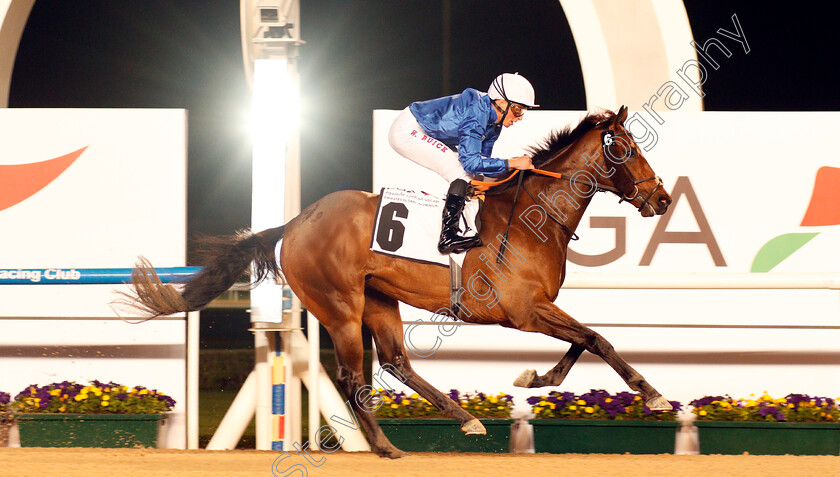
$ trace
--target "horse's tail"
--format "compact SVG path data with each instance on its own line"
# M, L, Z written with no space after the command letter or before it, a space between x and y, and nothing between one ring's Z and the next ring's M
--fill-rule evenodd
M132 274L133 295L128 296L129 300L122 301L152 317L197 310L201 308L230 288L238 279L249 271L249 267L253 261L255 266L251 276L252 286L262 281L271 274L277 277L281 276L275 252L276 245L285 232L285 225L256 233L245 231L232 236L206 237L200 240L201 249L199 262L204 263L204 268L196 275L187 281L180 292L171 284L163 284L150 263L146 259L141 257Z

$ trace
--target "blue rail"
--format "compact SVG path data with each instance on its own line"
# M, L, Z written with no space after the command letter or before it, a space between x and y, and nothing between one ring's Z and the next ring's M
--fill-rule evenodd
M65 267L63 268L32 268L0 269L0 285L48 285L101 284L122 284L131 282L132 268L71 268ZM169 267L167 268L154 268L163 283L186 281L199 272L202 267Z

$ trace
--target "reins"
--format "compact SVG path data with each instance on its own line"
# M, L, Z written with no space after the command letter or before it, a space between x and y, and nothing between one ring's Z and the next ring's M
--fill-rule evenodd
M485 192L496 186L506 183L515 177L522 170L516 169L506 178L499 181L486 181L472 180L471 183L475 190L481 192ZM551 171L538 169L532 169L529 171L535 173L552 177L559 179L566 179L562 174Z

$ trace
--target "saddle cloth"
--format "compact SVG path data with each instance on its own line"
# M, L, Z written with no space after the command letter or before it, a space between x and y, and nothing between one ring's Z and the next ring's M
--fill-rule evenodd
M375 252L425 263L435 264L449 267L449 256L462 266L465 253L447 255L439 253L437 249L440 233L444 199L424 192L411 191L397 188L383 188L380 193L380 198L374 223L370 248ZM476 234L475 219L479 209L479 200L473 199L467 201L461 221L460 229L468 236Z

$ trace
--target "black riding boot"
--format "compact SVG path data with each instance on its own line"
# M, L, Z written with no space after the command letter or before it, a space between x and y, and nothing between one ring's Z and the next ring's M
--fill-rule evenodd
M458 235L460 218L464 207L468 188L468 183L460 178L451 183L446 199L442 217L442 228L438 248L440 253L447 254L452 252L460 253L470 248L482 245L480 236L462 237Z

